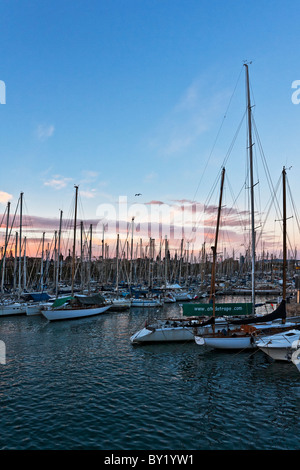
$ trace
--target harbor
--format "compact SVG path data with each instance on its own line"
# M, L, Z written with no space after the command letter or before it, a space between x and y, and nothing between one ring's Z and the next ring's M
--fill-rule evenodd
M204 456L215 458L262 456L254 451L297 451L300 447L300 241L299 128L300 90L298 50L299 29L295 20L300 14L300 5L294 0L273 3L206 0L111 0L20 2L2 2L0 36L2 45L0 87L1 147L0 218L0 449L6 458L39 456L57 460L61 450L84 459L93 454L100 464L133 468L172 465L204 466Z
M152 344L134 347L129 340L130 336L142 326L150 310L135 308L129 311L66 322L49 322L41 316L1 318L1 338L6 343L6 366L1 365L1 422L0 447L4 450L16 449L31 450L150 450L291 450L299 448L299 373L293 364L274 361L261 351L222 352L200 348L195 342ZM179 307L176 303L163 306L164 316L177 316Z

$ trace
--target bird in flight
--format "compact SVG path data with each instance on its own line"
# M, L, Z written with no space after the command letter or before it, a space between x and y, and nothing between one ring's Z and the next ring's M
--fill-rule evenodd
M143 194L140 193L136 193L135 196L141 196Z

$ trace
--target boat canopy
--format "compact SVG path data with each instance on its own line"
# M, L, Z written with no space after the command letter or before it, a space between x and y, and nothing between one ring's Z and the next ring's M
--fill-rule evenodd
M88 296L75 296L76 302L77 303L78 303L81 305L102 305L106 303L105 299L102 295L98 294L94 294L96 295Z
M30 293L26 293L22 294L22 298L23 298L27 301L33 300L34 301L38 302L42 301L46 301L50 299L51 297L48 293L44 292L40 292L36 293L37 292L34 292Z
M52 308L56 308L60 307L64 304L72 299L72 297L70 296L66 297L56 299L52 305Z
M240 324L259 323L263 323L273 321L277 319L285 319L286 317L286 300L283 299L277 308L272 312L268 314L260 316L252 316L244 319L234 320L230 320L231 325L232 324Z

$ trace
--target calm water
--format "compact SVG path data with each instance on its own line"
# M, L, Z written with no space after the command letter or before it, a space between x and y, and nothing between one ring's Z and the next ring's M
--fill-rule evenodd
M0 431L0 449L81 450L240 450L267 449L289 450L300 449L300 375L294 364L274 363L261 352L225 353L203 349L194 343L132 346L129 337L144 324L146 313L144 309L132 309L128 312L112 313L88 319L49 323L41 316L0 318L0 339L6 343L6 365L0 365L1 380L0 385L1 410Z

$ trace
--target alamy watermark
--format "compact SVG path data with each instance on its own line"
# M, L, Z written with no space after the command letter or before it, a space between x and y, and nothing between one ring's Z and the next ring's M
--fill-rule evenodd
M129 205L126 196L119 196L118 204L100 204L97 209L97 215L100 219L97 228L100 234L103 228L112 235L123 234L131 232L136 236L148 237L154 239L164 238L166 237L171 240L180 240L184 238L190 242L195 243L202 243L204 236L203 221L200 223L204 213L202 205L191 202L168 205L159 201L153 201L147 204L134 203Z
M6 104L6 86L4 81L0 80L0 104Z
M292 93L292 95L291 100L293 104L299 104L300 102L300 80L296 80L292 82L292 86L290 87L297 90Z

